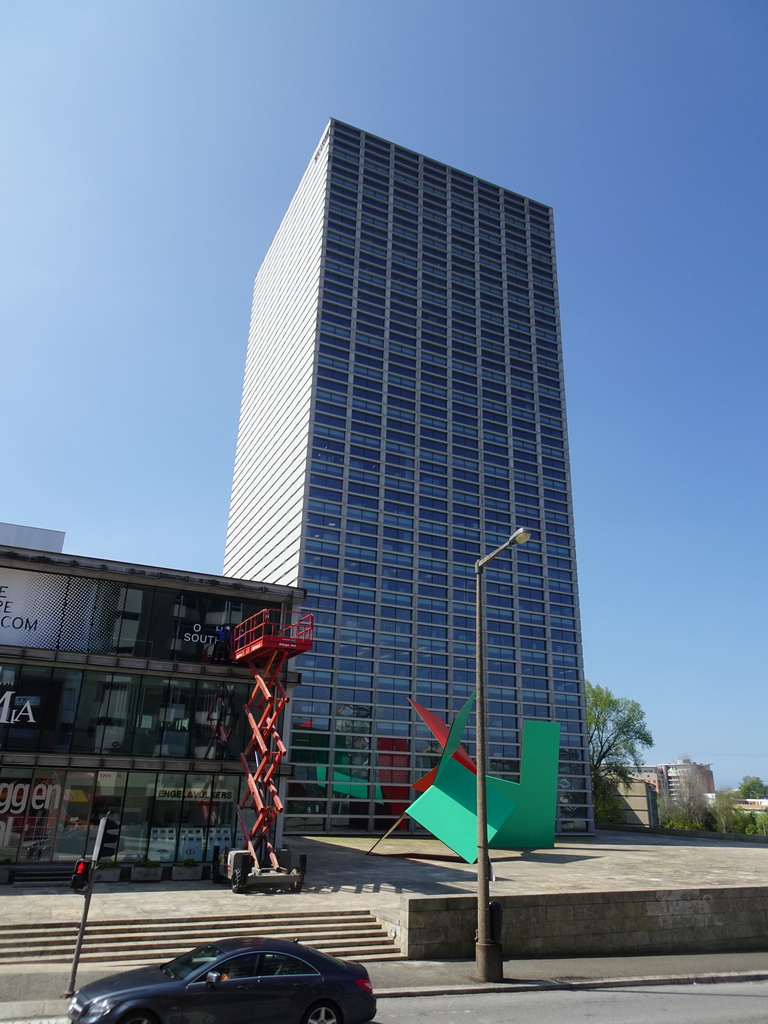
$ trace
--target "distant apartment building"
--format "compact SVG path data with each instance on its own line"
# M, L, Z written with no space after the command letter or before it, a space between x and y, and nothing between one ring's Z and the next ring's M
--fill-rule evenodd
M658 826L659 822L658 811L658 792L653 785L644 780L635 779L627 787L619 786L619 796L622 804L623 824L650 827Z
M746 798L734 800L734 807L739 810L757 813L763 815L768 815L768 799Z
M715 785L711 764L696 763L687 758L683 758L674 763L669 764L634 766L630 766L630 770L635 778L654 787L659 795L674 798L682 794L683 788L689 780L694 779L705 794L715 793Z

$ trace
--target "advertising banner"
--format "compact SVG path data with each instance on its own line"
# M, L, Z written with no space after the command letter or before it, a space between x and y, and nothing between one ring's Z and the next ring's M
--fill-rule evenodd
M120 584L108 581L39 572L2 568L0 572L0 644L38 648L78 651L104 651L110 649Z

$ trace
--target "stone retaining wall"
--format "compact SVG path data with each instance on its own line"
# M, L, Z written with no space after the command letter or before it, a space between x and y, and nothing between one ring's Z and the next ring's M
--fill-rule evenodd
M503 945L505 957L528 957L654 954L768 949L768 887L744 887L649 891L570 893L498 896L503 908ZM407 897L402 899L398 943L408 959L473 959L476 922L476 898L464 895L444 897Z

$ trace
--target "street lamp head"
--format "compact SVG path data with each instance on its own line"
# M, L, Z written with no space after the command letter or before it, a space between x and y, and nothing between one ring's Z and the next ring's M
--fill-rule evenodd
M497 556L509 548L514 545L525 543L529 539L531 535L529 531L521 527L516 529L509 538L509 539L493 551L480 559L475 564L476 573L480 573L487 564Z
M522 544L530 540L531 532L522 527L515 530L509 539L509 544Z

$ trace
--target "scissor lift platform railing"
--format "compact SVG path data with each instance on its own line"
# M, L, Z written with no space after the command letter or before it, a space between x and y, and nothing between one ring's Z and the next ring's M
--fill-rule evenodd
M243 622L233 630L230 642L230 656L235 660L249 663L254 660L262 662L275 652L284 652L289 657L311 650L313 642L313 617L310 613L300 617L270 609L266 609Z

